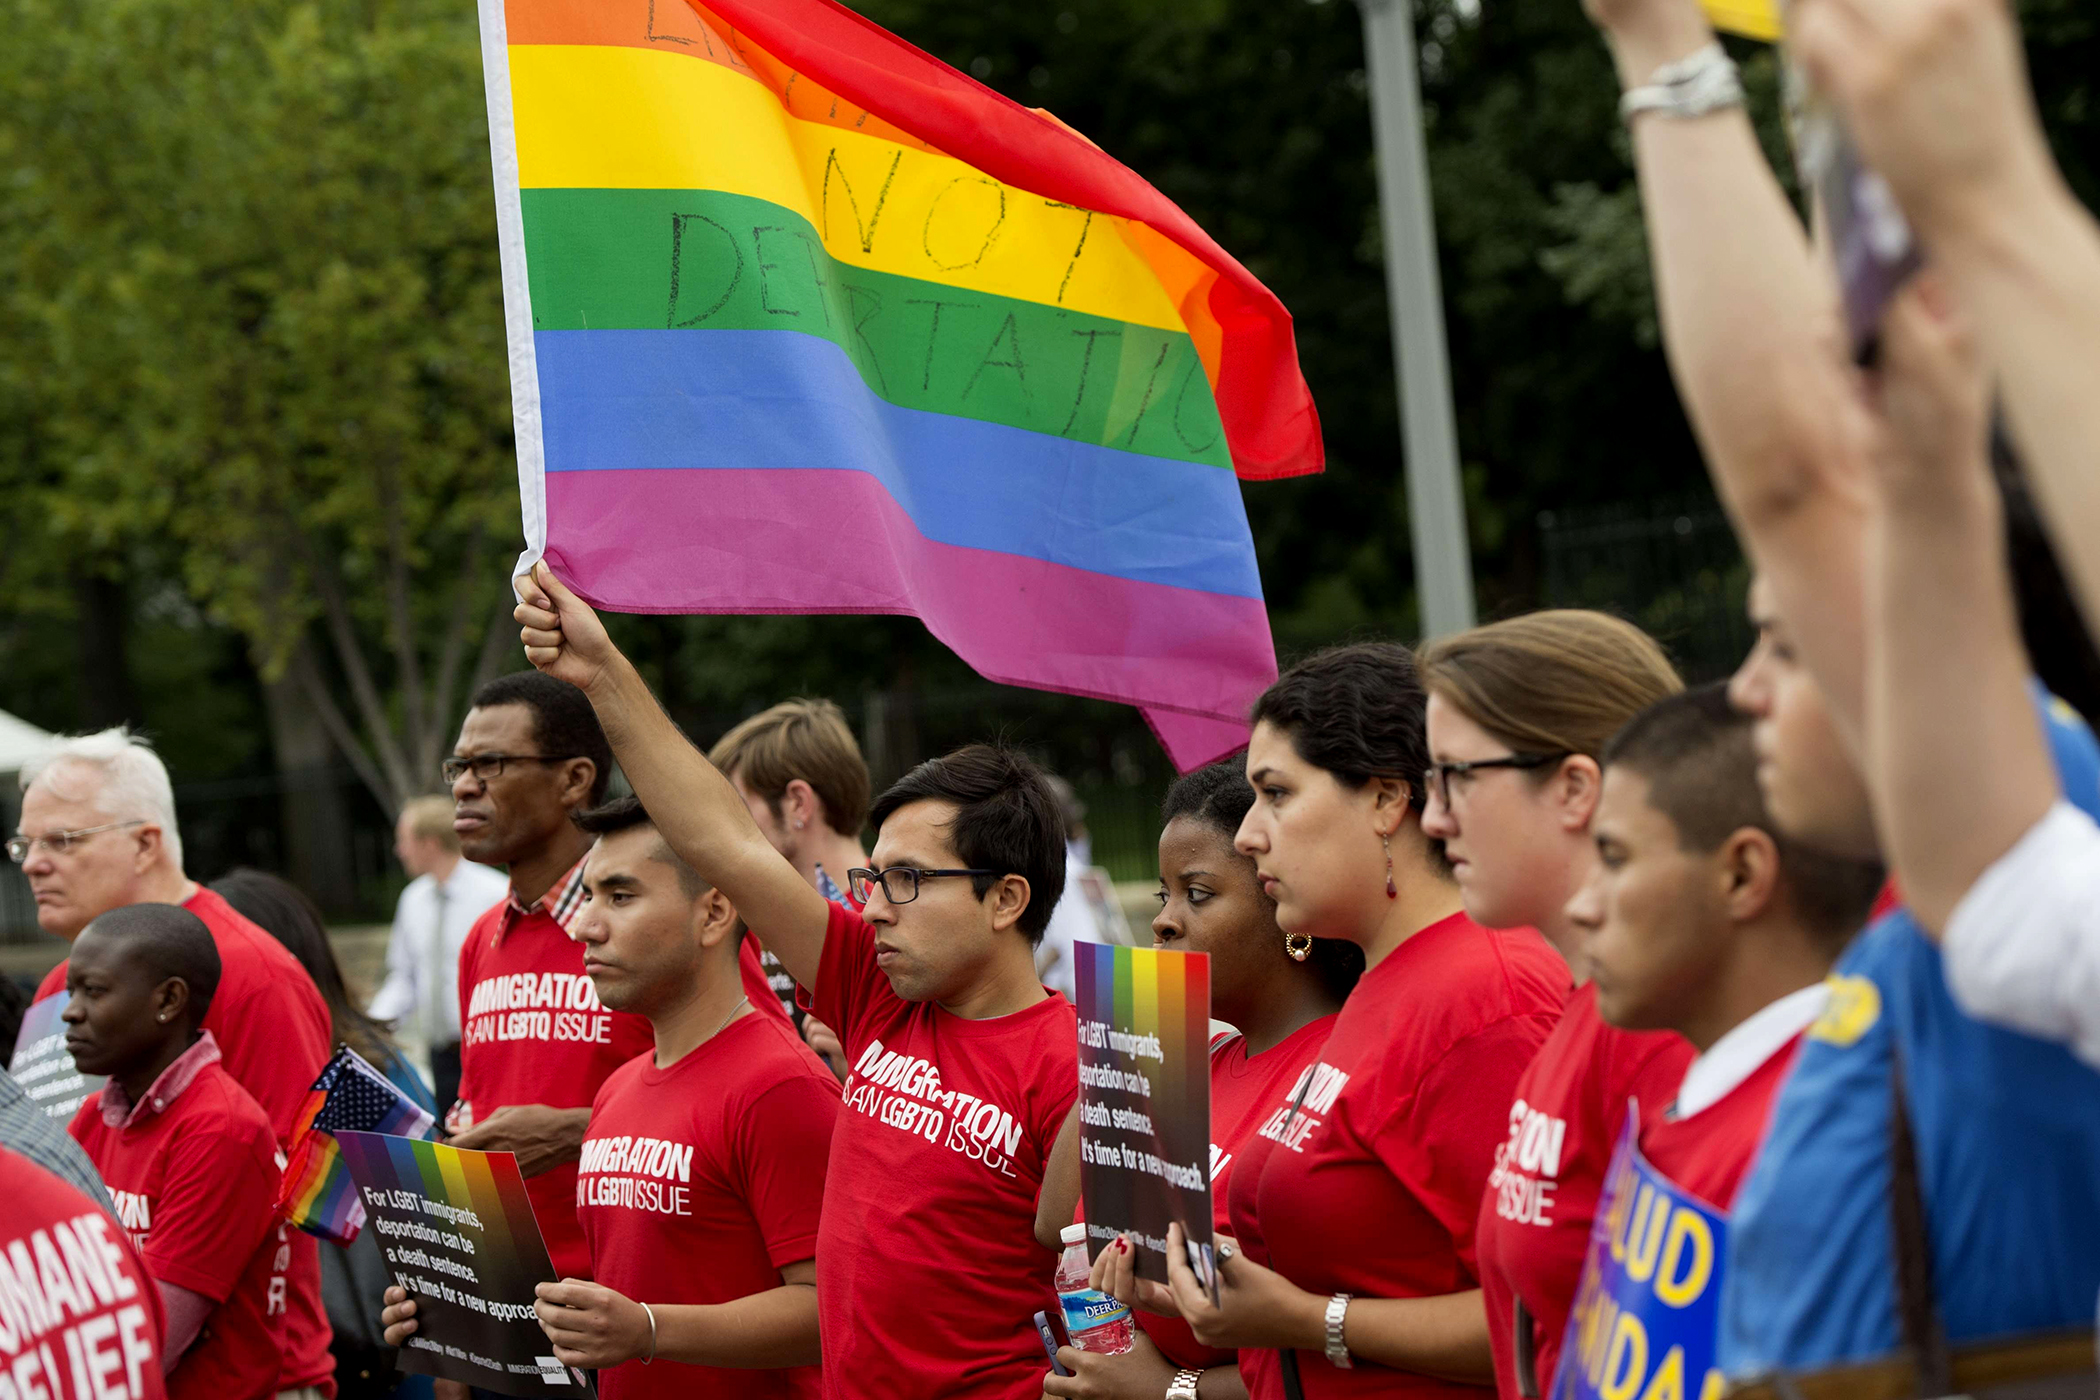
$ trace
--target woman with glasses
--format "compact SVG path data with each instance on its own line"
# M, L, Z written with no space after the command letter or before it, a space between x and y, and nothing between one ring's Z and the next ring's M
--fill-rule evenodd
M1430 643L1421 652L1431 765L1424 833L1442 843L1470 917L1489 928L1536 928L1568 962L1579 985L1553 1033L1516 1086L1479 1216L1477 1246L1499 1393L1505 1400L1548 1394L1604 1176L1633 1097L1651 1119L1666 1110L1695 1052L1674 1032L1630 1033L1602 1022L1565 906L1583 885L1597 859L1589 828L1602 777L1597 755L1632 716L1683 687L1657 643L1627 622L1591 611L1553 609L1490 624Z
M1275 906L1257 881L1254 862L1233 848L1236 835L1255 799L1241 758L1233 757L1176 780L1164 800L1158 849L1160 909L1152 924L1154 947L1204 953L1210 960L1211 1014L1234 1028L1215 1037L1210 1048L1212 1198L1218 1232L1229 1233L1224 1197L1233 1167L1277 1100L1320 1055L1338 1012L1363 972L1363 951L1352 943L1284 934L1276 922ZM1139 1310L1136 1316L1146 1338L1121 1356L1063 1350L1059 1360L1076 1374L1045 1378L1045 1394L1101 1400L1156 1400L1184 1380L1199 1400L1228 1400L1246 1393L1233 1350L1203 1346L1179 1318ZM1062 1250L1058 1231L1073 1222L1081 1191L1077 1107L1056 1140L1038 1208L1036 1235L1046 1249Z
M1218 1301L1214 1303L1185 1261L1178 1226L1169 1229L1167 1286L1137 1284L1127 1239L1103 1251L1096 1282L1141 1307L1177 1311L1205 1346L1238 1348L1241 1373L1256 1400L1369 1396L1476 1397L1493 1367L1472 1242L1481 1196L1517 1078L1556 1023L1569 986L1565 965L1532 931L1489 931L1465 915L1457 888L1421 821L1427 765L1423 688L1408 650L1377 642L1325 651L1290 669L1257 701L1246 769L1257 796L1236 837L1287 936L1346 941L1361 949L1367 963L1314 1066L1275 1095L1233 1167L1227 1189L1233 1234L1217 1241Z

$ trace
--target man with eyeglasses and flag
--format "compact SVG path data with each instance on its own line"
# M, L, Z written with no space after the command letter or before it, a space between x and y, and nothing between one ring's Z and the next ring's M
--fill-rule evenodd
M508 867L509 894L476 920L459 953L460 1084L446 1118L456 1148L515 1153L555 1269L564 1277L592 1278L589 1252L576 1214L576 1166L592 1102L611 1072L655 1044L648 1020L604 1008L585 973L582 949L569 932L583 903L582 865L593 839L573 825L572 814L602 804L613 768L613 754L589 702L575 687L535 671L494 678L473 694L453 754L442 766L455 806L453 824L465 860ZM744 978L760 1008L785 1019L752 950L741 959Z
M330 1056L330 1014L309 974L280 942L185 874L171 784L166 768L150 746L121 727L60 740L23 772L24 796L17 831L5 846L30 883L41 929L71 942L90 922L111 910L138 904L177 904L204 921L219 955L221 976L200 1029L212 1034L224 1068L269 1117L281 1153L287 1147L310 1085ZM277 1225L278 1263L287 1288L268 1303L273 1315L283 1312L283 1349L276 1393L332 1396L335 1389L330 1327L321 1304L318 1254L313 1239ZM52 1115L67 1119L103 1081L78 1075L66 1050L60 1016L67 1006L67 964L62 960L40 986L17 1041L12 1071L33 1100Z

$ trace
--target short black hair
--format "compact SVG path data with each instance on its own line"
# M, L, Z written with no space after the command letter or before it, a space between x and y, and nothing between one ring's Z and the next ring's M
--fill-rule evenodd
M114 942L153 979L155 985L172 978L180 977L188 987L193 1026L203 1023L221 978L221 960L209 927L197 915L178 905L141 903L112 909L96 917L88 926L99 936Z
M694 868L671 848L638 797L626 795L608 802L572 813L570 819L578 829L596 838L647 826L656 832L663 860L676 870L682 890L689 899L696 899L708 890L709 885Z
M1287 733L1299 758L1332 774L1344 786L1359 790L1376 777L1396 779L1407 783L1409 804L1419 813L1426 804L1425 783L1429 762L1426 728L1426 692L1411 652L1399 643L1368 642L1325 649L1291 666L1257 699L1250 713L1251 724L1266 722Z
M1184 818L1208 827L1231 843L1255 801L1255 792L1245 775L1244 751L1181 776L1170 786L1161 808L1162 826ZM1346 999L1362 976L1366 963L1362 947L1343 939L1314 938L1308 960L1329 992L1338 999ZM1252 859L1234 853L1252 872Z
M1065 883L1066 853L1064 811L1043 772L1021 752L1001 745L973 744L919 764L877 798L870 816L878 831L890 815L909 803L927 800L949 802L958 809L949 827L949 840L964 866L1020 875L1029 883L1030 899L1017 924L1032 945L1039 944ZM978 876L971 881L980 900L998 876Z
M1788 839L1770 819L1758 782L1751 718L1729 703L1726 682L1717 682L1670 697L1637 714L1608 744L1601 759L1606 769L1624 768L1640 775L1648 784L1648 803L1673 823L1681 850L1704 854L1718 849L1733 833L1748 826L1767 833L1779 852L1786 899L1808 930L1826 945L1841 945L1862 927L1886 876L1882 864L1821 853Z
M613 769L613 757L610 745L587 697L575 686L532 669L494 678L481 685L471 696L469 708L476 709L507 705L522 705L533 713L534 740L547 758L583 757L592 761L596 771L588 799L591 806L603 803Z

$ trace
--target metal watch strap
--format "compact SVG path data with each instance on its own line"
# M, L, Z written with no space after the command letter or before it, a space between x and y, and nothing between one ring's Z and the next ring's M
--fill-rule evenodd
M1165 1392L1165 1400L1199 1400L1199 1383L1204 1370L1183 1368L1178 1372Z
M1736 65L1717 40L1678 61L1659 67L1646 83L1629 89L1622 96L1618 112L1626 122L1647 111L1679 119L1690 119L1744 103L1744 91Z
M1325 1354L1328 1361L1339 1369L1354 1369L1345 1339L1345 1324L1347 1309L1352 1296L1347 1293L1336 1293L1328 1301L1325 1313Z

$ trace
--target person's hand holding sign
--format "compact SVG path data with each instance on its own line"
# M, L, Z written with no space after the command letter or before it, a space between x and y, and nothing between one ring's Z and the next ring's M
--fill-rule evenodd
M609 1288L574 1279L536 1285L535 1311L559 1361L571 1367L598 1369L637 1359L653 1358L656 1348L655 1329L642 1305Z
M514 610L528 662L541 671L573 685L588 694L600 683L616 650L596 613L557 578L545 561L535 563L528 574L515 577L513 586L520 601Z
M1183 1318L1201 1344L1217 1348L1322 1348L1327 1299L1298 1288L1278 1273L1246 1259L1230 1236L1216 1236L1220 1299L1215 1303L1186 1261L1185 1235L1178 1224L1169 1226L1166 1254L1170 1281L1165 1285L1136 1277L1136 1249L1123 1235L1096 1260L1092 1285L1133 1307Z
M389 1286L383 1294L384 1305L381 1315L384 1343L390 1347L399 1348L405 1345L408 1337L418 1330L416 1301L400 1286ZM469 1400L471 1388L461 1382L440 1377L433 1377L435 1400Z

